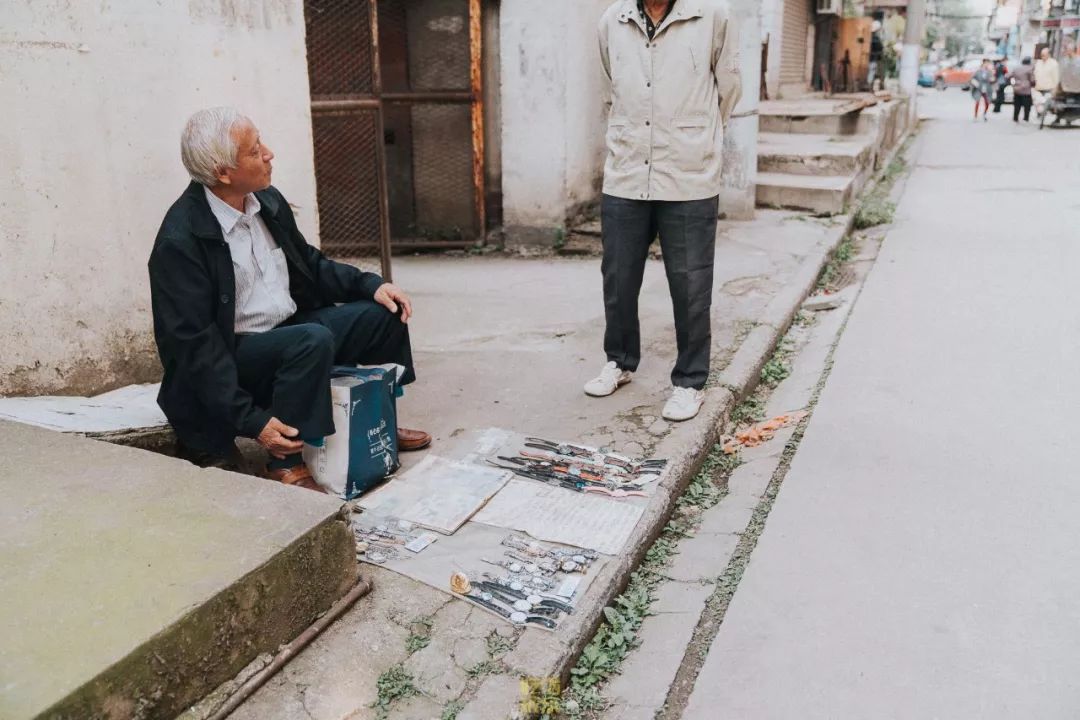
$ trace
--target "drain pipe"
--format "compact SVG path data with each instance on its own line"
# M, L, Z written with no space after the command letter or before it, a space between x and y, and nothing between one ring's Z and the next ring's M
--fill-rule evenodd
M326 629L330 625L345 613L360 598L368 594L373 588L371 580L361 579L351 591L332 606L324 615L320 617L299 636L281 650L267 666L247 680L218 710L205 720L224 720Z

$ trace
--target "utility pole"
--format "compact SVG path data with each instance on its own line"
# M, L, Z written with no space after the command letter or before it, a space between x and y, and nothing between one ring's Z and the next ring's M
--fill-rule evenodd
M925 0L909 0L907 11L907 19L901 56L900 79L900 90L909 97L909 119L914 120L916 113L916 99L922 39L924 31L925 15Z

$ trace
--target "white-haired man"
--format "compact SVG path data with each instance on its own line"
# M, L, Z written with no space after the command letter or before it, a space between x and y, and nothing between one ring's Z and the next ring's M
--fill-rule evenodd
M407 325L413 310L405 292L376 275L330 260L306 242L283 195L271 185L273 155L250 120L231 108L214 108L198 112L188 121L181 138L181 159L193 181L168 211L156 239L149 263L155 337L165 372L158 401L179 437L183 457L206 465L235 457L235 436L254 437L271 455L267 476L280 482L321 491L299 454L304 442L316 444L333 432L329 379L333 364L397 363L406 367L402 385L415 380ZM431 442L430 434L399 428L399 448L405 450L421 449Z

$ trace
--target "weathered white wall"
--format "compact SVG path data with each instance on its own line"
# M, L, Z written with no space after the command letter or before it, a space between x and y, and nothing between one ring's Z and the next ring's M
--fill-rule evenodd
M549 241L566 225L567 217L582 204L596 200L602 171L605 116L603 97L604 80L598 57L596 30L599 18L612 0L503 0L500 13L503 198L504 225L511 239Z
M783 6L783 0L761 0L760 20L762 43L768 38L769 46L769 52L766 70L766 84L770 99L776 99L779 94L779 79L781 59Z
M605 141L607 121L606 101L608 82L601 69L597 28L600 17L612 0L579 0L571 5L579 15L566 29L565 36L568 44L562 48L567 60L566 105L567 168L566 191L570 211L598 200L606 151Z
M725 131L722 184L720 195L720 213L729 219L746 220L753 218L756 205L756 187L761 60L760 0L728 0L731 16L738 26L739 67L742 93Z
M235 104L254 119L275 154L275 182L295 206L301 228L314 240L316 209L302 0L115 0L109 3L80 0L0 0L0 207L0 394L90 393L134 381L154 379L159 371L152 340L146 261L163 214L188 181L179 159L179 134L189 113L204 106Z

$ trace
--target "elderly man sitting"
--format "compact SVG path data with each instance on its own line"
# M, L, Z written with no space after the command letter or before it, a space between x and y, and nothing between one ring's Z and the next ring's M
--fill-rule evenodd
M329 378L332 365L398 363L406 368L401 384L415 381L407 324L413 311L407 294L375 274L329 260L306 242L283 195L271 183L273 152L262 142L255 124L232 108L216 108L198 112L188 121L181 138L181 159L193 181L168 211L158 233L149 263L155 337L165 372L158 401L180 439L182 456L204 465L236 456L235 436L254 437L271 455L267 476L284 483L321 491L301 459L302 442L318 445L333 431ZM419 450L432 442L427 432L398 429L400 450Z

